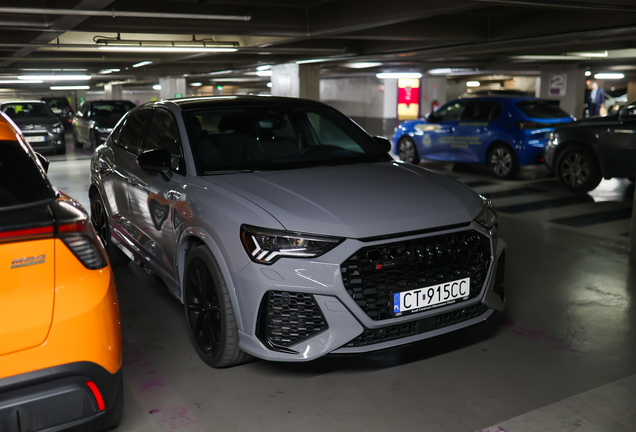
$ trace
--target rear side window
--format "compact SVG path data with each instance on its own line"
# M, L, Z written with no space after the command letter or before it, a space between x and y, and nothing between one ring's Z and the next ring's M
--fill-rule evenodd
M151 109L142 109L131 114L127 117L117 141L118 145L131 153L138 154L141 152L140 143L145 124L151 112Z
M461 117L461 121L485 121L496 120L501 111L501 104L493 101L468 101L462 113Z
M35 163L18 143L14 141L0 141L0 211L7 207L29 204L44 200L49 198L49 189Z
M156 149L165 149L169 151L171 155L171 169L177 173L184 174L184 166L182 158L182 154L178 128L175 120L173 116L167 112L160 109L156 109L154 114L152 122L148 131L144 145L144 151Z
M549 118L568 118L571 116L559 107L559 101L543 100L526 100L515 103L516 105L527 117L532 118L548 119Z
M458 121L459 119L465 104L462 102L456 102L445 106L441 108L433 113L429 115L428 120L433 123L448 122Z

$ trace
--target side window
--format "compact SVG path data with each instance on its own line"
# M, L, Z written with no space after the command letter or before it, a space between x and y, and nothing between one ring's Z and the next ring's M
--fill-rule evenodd
M429 116L429 120L436 123L441 122L447 122L458 121L459 119L465 104L462 102L456 102L445 106L436 111Z
M140 154L140 144L145 124L151 112L151 109L142 109L132 113L127 117L117 141L117 145L132 153L136 154Z
M177 173L184 175L185 171L180 142L178 127L174 118L170 113L161 109L156 109L153 116L152 121L144 142L143 150L146 151L156 149L165 149L169 151L171 155L171 170Z
M364 150L347 134L341 129L324 117L317 113L310 112L306 114L320 144L340 147L355 152L364 153Z
M487 121L496 119L492 115L497 106L499 105L499 112L501 111L500 104L493 101L470 101L466 103L466 106L462 113L461 117L461 121Z

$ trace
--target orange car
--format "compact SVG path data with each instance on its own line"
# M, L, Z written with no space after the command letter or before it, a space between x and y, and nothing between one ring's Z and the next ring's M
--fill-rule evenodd
M121 331L118 304L113 278L104 250L93 229L87 214L81 205L51 186L45 172L46 159L40 160L8 117L0 115L0 432L55 431L65 429L97 431L116 427L120 420L123 406Z

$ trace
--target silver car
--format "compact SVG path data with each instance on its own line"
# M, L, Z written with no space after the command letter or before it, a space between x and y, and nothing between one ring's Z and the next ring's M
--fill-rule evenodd
M193 342L200 357L213 368L237 365L253 356L274 361L309 361L330 353L362 353L407 344L480 323L505 306L503 287L505 244L497 229L497 216L489 202L465 186L449 178L390 158L390 143L384 138L370 136L344 115L320 102L286 98L246 96L194 98L147 103L129 112L92 156L90 191L92 222L105 244L113 266L134 261L160 276L183 306Z

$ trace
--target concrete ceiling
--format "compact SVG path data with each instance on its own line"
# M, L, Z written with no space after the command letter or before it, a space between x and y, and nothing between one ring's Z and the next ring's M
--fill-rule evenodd
M491 70L537 69L544 63L572 63L593 68L635 64L636 54L601 58L576 56L559 60L520 57L531 55L561 55L565 53L614 50L630 54L636 47L636 6L633 0L443 0L404 0L397 2L365 0L178 0L21 0L17 6L28 9L10 12L8 2L0 3L0 75L25 74L24 69L85 69L96 77L93 82L116 80L148 81L152 77L187 74L196 79L210 72L226 70L253 70L256 66L312 59L325 59L322 63L324 73L346 73L352 70L341 67L343 63L355 61L375 61L383 63L372 70L427 69L441 67L475 67ZM237 43L238 51L230 53L136 53L99 51L93 37L115 38L119 32L124 40L188 41L193 39ZM131 65L143 60L153 61L147 66L133 69ZM127 12L143 12L143 17L120 16ZM121 71L101 76L100 71L114 68ZM209 15L230 16L233 20L211 19ZM168 14L163 17L147 16L160 13ZM63 14L51 11L70 10Z

